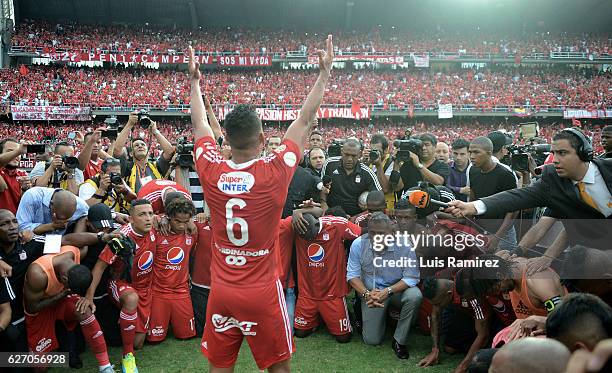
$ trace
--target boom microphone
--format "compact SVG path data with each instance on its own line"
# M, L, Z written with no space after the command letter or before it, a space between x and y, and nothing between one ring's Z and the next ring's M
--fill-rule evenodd
M433 199L431 199L428 193L423 191L418 190L409 195L409 202L414 206L421 209L427 208L428 206L432 204L436 206L445 208L449 207L448 203L447 203Z

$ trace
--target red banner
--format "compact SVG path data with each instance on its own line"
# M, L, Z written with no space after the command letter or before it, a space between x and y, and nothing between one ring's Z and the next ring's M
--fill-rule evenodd
M245 56L237 55L235 56L225 56L217 57L217 62L219 66L272 66L272 59L269 55L257 56Z
M90 53L68 52L64 52L60 53L48 53L40 55L55 61L74 62L91 61L126 63L150 63L173 64L185 64L189 62L189 59L187 55L159 55L137 54L108 54ZM213 57L208 55L196 55L196 60L201 64L213 64ZM258 59L263 57L254 57Z
M404 63L404 56L394 56L372 55L342 55L340 56L334 56L334 61L363 61L374 62L382 64L400 64ZM308 63L313 64L318 64L318 55L308 55Z
M359 110L354 110L350 107L345 108L320 108L317 113L317 118L322 119L336 118L363 119L370 118L371 112L370 107L360 107ZM292 121L298 118L299 110L265 109L267 108L255 108L262 121ZM227 114L234 108L225 106L218 109L218 119L223 120Z
M76 107L54 106L25 106L11 105L11 111L13 120L62 120L85 121L91 120L91 107Z

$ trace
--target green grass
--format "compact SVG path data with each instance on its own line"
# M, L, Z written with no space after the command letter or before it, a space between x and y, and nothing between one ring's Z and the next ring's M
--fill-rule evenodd
M441 364L427 368L418 368L417 363L431 350L431 337L419 334L418 330L412 330L408 340L410 355L408 360L398 360L391 348L391 334L390 330L381 346L366 346L362 341L360 335L355 334L349 344L338 344L323 327L310 337L302 339L295 339L296 351L291 362L292 372L418 372L429 373L452 372L463 356L442 354ZM187 372L207 372L208 362L200 352L200 338L180 342L170 337L160 345L145 345L144 349L136 352L137 365L141 373L156 372L162 373ZM235 372L259 372L248 346L245 341L242 347L235 368ZM84 365L81 372L97 372L97 363L91 352L87 351L81 355ZM121 348L111 348L109 352L110 359L120 373ZM52 372L60 372L65 370L56 369Z

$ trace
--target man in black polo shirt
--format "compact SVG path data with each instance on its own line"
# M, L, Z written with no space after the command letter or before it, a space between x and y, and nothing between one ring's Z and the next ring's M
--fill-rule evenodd
M346 213L352 216L361 213L362 211L358 204L358 198L363 192L377 190L382 190L381 186L376 176L373 171L359 161L362 151L360 142L353 138L349 138L343 144L340 157L330 157L323 166L322 175L323 180L328 175L331 179L331 188L326 200L322 197L321 203L324 210L330 207L341 206Z
M517 188L516 179L513 172L504 167L499 163L494 161L492 157L493 145L492 141L486 137L476 137L470 144L469 151L472 164L469 175L471 182L470 200L474 200L490 196L499 192L512 189ZM487 247L491 250L504 249L511 250L515 250L517 246L516 237L516 232L513 225L514 212L510 212L499 216L489 216L485 214L477 223L489 233Z
M424 134L419 137L422 142L422 149L421 154L410 153L411 160L404 162L400 162L396 159L392 167L390 166L385 173L390 177L390 182L395 185L395 191L403 193L413 187L417 186L420 181L426 181L436 185L444 185L450 173L449 167L447 163L440 161L435 158L435 150L437 143L436 137L432 134ZM399 177L396 175L399 171Z

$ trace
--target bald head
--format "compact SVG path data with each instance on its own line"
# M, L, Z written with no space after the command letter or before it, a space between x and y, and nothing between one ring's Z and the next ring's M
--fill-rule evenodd
M68 191L64 190L60 190L55 192L53 196L51 201L52 205L51 207L52 215L55 215L56 220L67 220L71 218L75 212L77 205L76 196L72 193Z
M555 340L543 338L528 337L510 343L504 346L494 355L489 373L521 373L525 372L534 373L553 373L564 372L570 356L569 350L561 343Z

